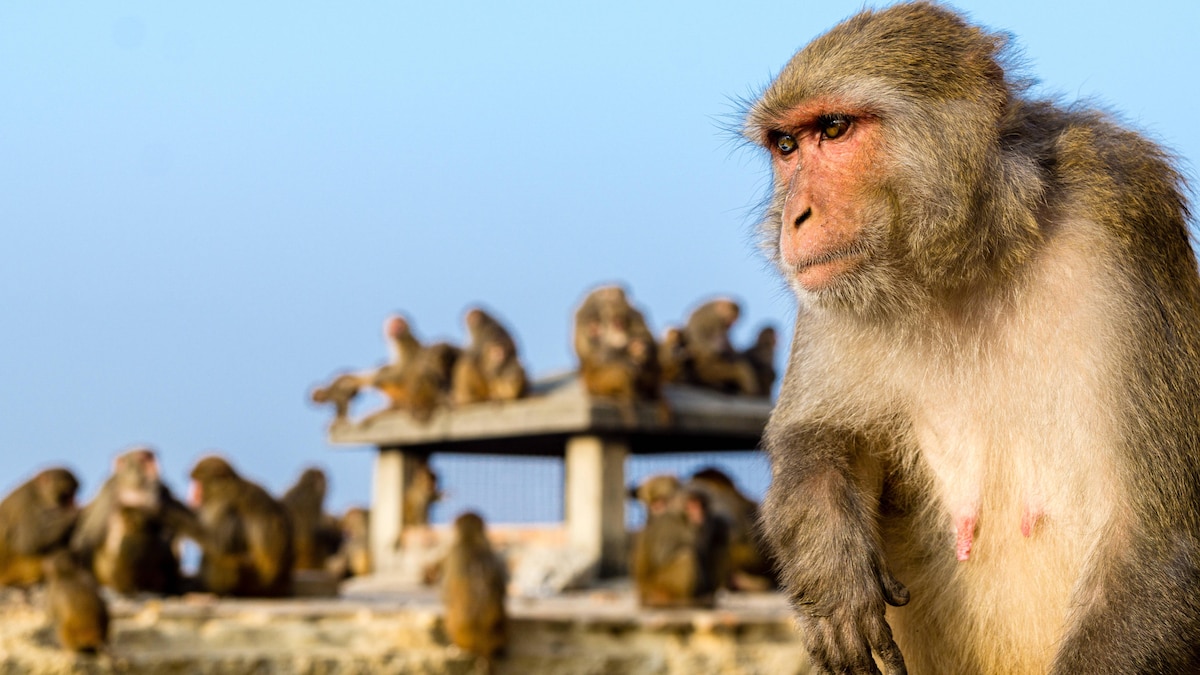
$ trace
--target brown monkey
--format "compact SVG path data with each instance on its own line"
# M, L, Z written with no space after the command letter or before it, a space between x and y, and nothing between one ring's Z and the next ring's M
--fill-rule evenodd
M759 379L752 364L731 345L729 331L740 315L740 307L735 301L725 298L718 298L702 304L691 313L684 328L684 340L690 357L692 381L696 384L726 392L753 395L759 395Z
M445 342L438 342L424 348L420 351L406 377L406 387L408 394L408 407L414 417L419 420L428 420L436 408L450 400L452 377L455 365L461 356L462 350L455 346Z
M280 500L286 509L290 519L294 553L294 570L316 570L325 568L327 559L336 552L340 537L338 529L325 519L324 502L327 490L327 476L320 468L311 467L304 470L295 484L288 489Z
M766 544L762 538L758 517L758 504L740 492L728 474L714 467L705 467L695 472L686 485L687 490L705 495L707 499L707 510L714 518L723 522L728 530L729 563L728 576L722 580L731 590L760 591L770 590L775 584L774 574L768 557Z
M761 396L770 396L773 387L777 376L775 365L775 354L777 343L777 336L776 329L770 325L761 328L754 344L742 353L743 358L749 362L756 376L757 388L757 394Z
M658 347L642 313L631 305L624 289L618 286L604 286L590 292L575 313L573 341L580 365L580 374L587 392L592 395L610 397L628 405L639 399L659 399L661 395L661 372Z
M388 346L389 362L375 372L371 379L371 385L378 389L390 402L390 408L397 409L409 408L410 402L410 393L408 387L408 378L414 364L423 346L413 333L411 325L407 318L400 315L393 315L386 319L384 325L384 335Z
M1187 673L1200 671L1200 290L1181 176L1164 150L1101 111L1031 98L1024 76L1008 73L1007 37L973 25L945 7L921 1L855 15L799 51L747 113L745 134L768 151L776 180L763 223L765 246L799 300L791 358L763 443L773 463L763 522L818 672L877 672L874 658L888 672L979 673Z
M310 395L312 402L319 404L332 404L335 408L335 422L348 420L351 403L358 395L363 386L370 384L374 381L375 376L366 376L354 373L345 373L338 376L327 385L313 389Z
M42 471L14 490L0 502L0 585L26 586L39 582L43 577L42 561L45 556L57 549L66 547L78 516L74 500L78 487L78 481L70 471L64 468L52 468Z
M429 524L429 510L434 503L442 499L443 494L438 485L438 476L429 466L427 461L417 463L404 491L403 498L402 525L406 527L413 526L424 526Z
M154 513L138 507L122 506L118 504L111 512L102 546L94 552L92 567L97 582L125 595L145 591L159 593L181 591L181 576L178 559L170 545L170 540L163 534L164 524Z
M507 575L505 565L493 550L486 535L484 520L477 514L468 512L458 516L454 522L455 539L442 566L446 632L453 643L464 650L484 659L488 663L504 649L507 641L507 616L505 606Z
M119 455L114 461L112 474L82 511L70 542L71 551L96 577L99 583L123 592L179 593L185 590L177 550L178 538L185 536L201 544L204 534L194 513L174 496L161 479L156 454L152 448L136 447Z
M712 606L715 592L724 582L728 575L728 529L726 524L710 515L707 496L702 493L685 490L675 476L661 475L646 480L636 490L637 497L647 506L646 524L634 539L631 569L640 604L647 607Z
M290 522L287 509L260 486L243 478L221 457L209 456L200 460L191 471L193 502L206 533L199 570L201 580L207 590L220 595L267 596L284 596L291 592L294 555Z
M60 644L63 648L76 652L93 654L107 652L110 618L108 608L91 574L81 567L67 550L61 549L44 560L44 574L47 582L45 597L47 615L54 628Z
M667 383L689 382L694 380L694 374L692 370L691 358L688 352L682 329L673 326L666 329L660 342L658 350L662 382Z
M508 331L494 317L478 307L468 310L465 320L469 336L469 345L457 359L454 365L452 380L452 398L454 403L459 405L488 400L513 400L524 396L528 385L525 371L519 359L515 342Z
M369 538L369 510L359 507L348 509L339 521L341 533L341 545L337 553L328 563L328 569L338 578L370 575L371 569Z

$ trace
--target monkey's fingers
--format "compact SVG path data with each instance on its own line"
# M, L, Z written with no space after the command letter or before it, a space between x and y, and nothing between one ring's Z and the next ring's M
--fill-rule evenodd
M906 605L910 599L910 594L907 588L892 575L885 565L877 564L877 574L880 586L885 600L888 604L898 607Z
M870 641L861 631L851 612L838 611L833 616L809 617L801 621L811 664L815 672L824 675L880 675L871 653Z
M885 675L906 675L907 671L903 657L893 638L892 632L885 618L881 615L867 618L865 630L871 647L878 656L884 668ZM904 601L907 602L907 594Z

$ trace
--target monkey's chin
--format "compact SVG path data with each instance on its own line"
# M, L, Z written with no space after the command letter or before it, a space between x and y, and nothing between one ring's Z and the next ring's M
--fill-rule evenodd
M823 262L806 265L795 270L792 281L805 291L813 293L829 289L835 285L861 262L862 254L853 254Z

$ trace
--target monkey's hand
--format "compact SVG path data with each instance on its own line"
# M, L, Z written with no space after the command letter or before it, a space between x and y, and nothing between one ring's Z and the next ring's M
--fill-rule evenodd
M872 655L873 651L887 675L904 675L907 671L901 652L894 641L890 627L885 619L885 603L900 607L909 601L908 590L888 572L879 559L855 571L854 578L843 578L840 598L817 601L797 594L792 600L798 611L798 623L802 630L813 666L818 673L846 673L878 675L880 671Z
M816 673L878 674L880 665L888 675L906 674L905 664L885 617L886 605L900 606L908 603L909 593L889 572L876 529L877 507L882 489L882 472L879 464L857 447L855 439L837 431L784 428L769 429L764 439L773 464L773 480L762 509L763 531L774 552L781 581L789 593Z

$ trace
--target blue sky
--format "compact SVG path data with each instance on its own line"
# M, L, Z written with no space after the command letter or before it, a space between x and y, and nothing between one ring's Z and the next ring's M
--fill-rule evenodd
M596 283L623 280L657 329L679 320L702 298L725 293L743 300L742 341L764 322L788 325L794 303L754 249L750 225L766 177L764 163L721 130L737 111L734 100L752 95L808 40L859 8L859 2L670 3L215 3L0 3L0 216L0 305L4 315L0 378L0 489L6 491L45 465L64 462L76 470L90 496L116 452L138 442L159 448L168 480L180 491L193 460L212 449L228 453L247 475L281 491L311 462L331 471L333 507L368 500L371 452L331 449L323 439L328 413L306 405L306 390L342 368L372 366L384 357L379 327L388 312L404 311L423 338L461 340L463 308L483 302L513 327L530 369L538 375L573 365L568 332L573 306ZM980 23L1013 32L1044 92L1098 100L1175 151L1192 173L1199 156L1200 3L977 0L955 4Z

